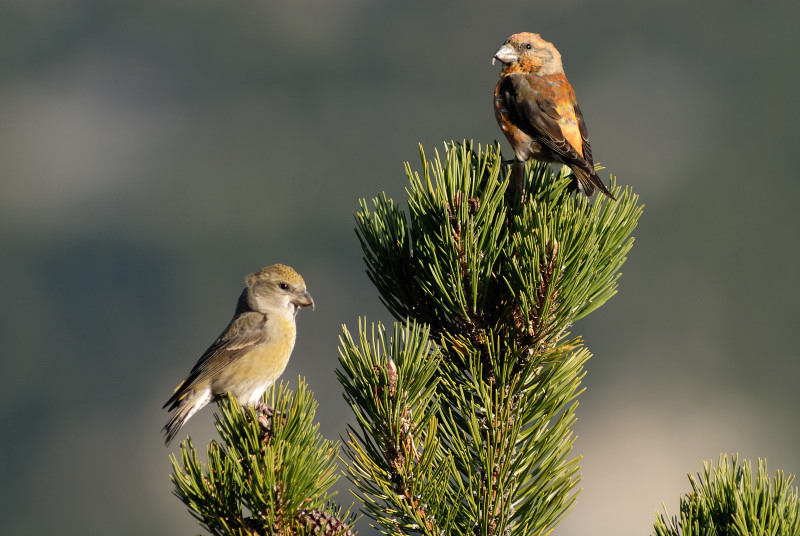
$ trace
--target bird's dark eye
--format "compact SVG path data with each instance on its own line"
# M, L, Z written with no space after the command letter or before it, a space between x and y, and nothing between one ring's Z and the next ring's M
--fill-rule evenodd
M526 45L526 49L529 49L529 51L532 47L533 46L529 43L527 44Z
M289 289L289 285L286 283L279 283L279 288L283 290L287 290Z

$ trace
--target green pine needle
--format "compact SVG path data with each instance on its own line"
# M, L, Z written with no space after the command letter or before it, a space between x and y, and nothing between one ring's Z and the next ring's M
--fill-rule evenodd
M360 321L357 341L345 328L341 339L339 379L358 422L348 433L345 451L350 461L348 474L367 513L385 534L548 534L575 503L579 458L571 457L572 433L584 364L590 355L578 339L564 341L569 326L613 297L641 210L637 196L611 183L617 202L601 196L592 200L569 192L570 178L563 172L557 174L547 165L531 161L526 167L524 196L508 193L510 170L496 145L485 148L466 142L449 144L429 161L421 147L419 172L407 164L407 210L384 196L360 203L356 231L363 250L368 275L389 311L399 320L390 339L381 325L369 328Z
M283 383L268 390L263 399L273 410L268 433L260 426L253 408L240 406L231 396L219 401L219 412L214 419L222 442L212 441L208 446L206 463L200 461L190 438L180 444L180 461L172 455L174 493L186 504L193 516L213 534L225 535L280 534L301 534L307 532L301 512L312 510L342 513L328 502L334 494L329 491L338 478L335 461L339 445L320 437L318 423L313 423L317 404L302 378L296 392ZM349 523L351 517L348 512L345 516Z
M430 162L421 148L421 173L406 165L406 173L409 179L407 212L385 196L372 200L372 209L364 199L356 216L358 236L362 246L368 274L390 312L400 321L410 317L430 326L433 338L438 341L442 332L480 345L487 329L503 323L513 338L536 351L560 340L572 323L601 306L616 293L619 271L633 242L631 236L643 209L630 189L623 190L611 182L617 202L601 196L592 200L568 192L569 181L564 172L555 175L549 166L536 162L527 164L525 201L521 207L509 201L507 192L508 174L498 147L474 148L472 142L450 143L443 158L437 152Z
M740 464L737 456L721 455L715 468L712 462L704 462L702 471L696 477L689 475L692 491L680 498L680 516L671 518L665 513L656 515L655 536L763 536L800 536L800 502L797 488L792 486L794 475L786 476L779 470L772 479L768 477L766 461L759 459L757 473L753 474L750 460L745 460Z

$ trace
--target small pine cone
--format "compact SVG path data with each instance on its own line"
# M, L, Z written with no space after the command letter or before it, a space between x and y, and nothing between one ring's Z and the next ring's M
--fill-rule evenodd
M319 510L303 510L298 514L298 518L304 526L311 529L310 534L322 536L353 536L354 534L343 522L334 516L326 512Z
M398 371L397 367L395 363L390 356L386 366L387 370L388 385L389 393L389 397L393 399L396 389L397 382L398 376Z

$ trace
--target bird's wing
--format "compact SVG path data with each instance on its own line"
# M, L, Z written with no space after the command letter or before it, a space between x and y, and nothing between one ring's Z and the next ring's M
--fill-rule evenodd
M588 131L581 111L576 102L574 109L583 144L582 145L583 158L588 162L593 169L594 167L593 157L588 137Z
M572 160L583 157L570 142L565 135L560 122L562 118L551 98L536 88L534 75L519 73L514 73L507 76L508 82L505 87L511 118L521 130L525 131L531 137L550 148L553 152L567 160Z
M175 392L165 405L176 404L193 386L201 383L211 377L234 361L246 354L256 346L268 342L269 338L269 330L265 327L269 320L266 314L254 312L245 312L233 319L220 336L204 353L195 365L186 379L177 387Z

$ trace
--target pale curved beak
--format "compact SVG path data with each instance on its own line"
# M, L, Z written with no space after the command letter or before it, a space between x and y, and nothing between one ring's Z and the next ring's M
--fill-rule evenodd
M504 64L508 64L518 60L519 56L512 47L507 44L502 45L494 55L492 59L493 66L496 59L497 60Z
M291 301L299 308L300 307L311 306L314 311L315 304L313 299L307 291L303 291L302 293L297 293L295 299Z

